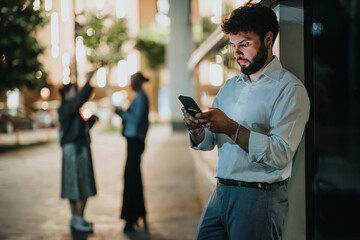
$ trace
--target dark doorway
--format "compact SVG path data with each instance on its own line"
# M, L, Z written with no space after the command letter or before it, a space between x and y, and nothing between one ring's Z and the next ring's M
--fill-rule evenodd
M309 92L311 103L311 117L306 132L306 163L307 207L307 239L325 240L339 239L343 240L350 239L360 239L360 102L360 60L360 37L360 0L335 0L331 1L323 0L306 0L304 5L305 11L305 72L306 77L305 84Z

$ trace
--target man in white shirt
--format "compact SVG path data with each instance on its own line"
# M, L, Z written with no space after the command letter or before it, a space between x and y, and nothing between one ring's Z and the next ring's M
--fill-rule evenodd
M291 174L292 159L303 136L305 125L309 116L310 105L306 89L300 80L282 67L280 62L272 52L272 47L278 32L278 24L275 13L271 9L259 4L249 4L233 11L229 17L225 19L221 25L223 32L227 34L234 50L234 54L243 74L228 79L215 98L212 107L192 117L183 107L184 121L190 133L190 141L191 147L197 150L211 150L217 145L219 158L215 172L218 183L215 190L203 212L195 239L242 239L246 240L271 239L277 240L281 237L282 227L288 210L287 181Z

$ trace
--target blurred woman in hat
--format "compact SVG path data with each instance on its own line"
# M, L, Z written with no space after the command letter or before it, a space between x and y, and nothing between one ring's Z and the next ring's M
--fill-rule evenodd
M125 111L118 107L115 112L122 118L123 126L123 135L127 140L127 156L124 174L124 184L123 201L121 213L121 219L125 219L126 223L124 230L126 232L135 230L133 226L137 224L139 218L143 218L145 231L147 231L146 214L144 199L140 165L141 157L145 147L145 139L149 125L148 115L149 113L149 103L148 98L142 88L143 83L149 81L149 79L144 77L140 71L131 76L131 88L136 92L136 96L132 102L129 108Z

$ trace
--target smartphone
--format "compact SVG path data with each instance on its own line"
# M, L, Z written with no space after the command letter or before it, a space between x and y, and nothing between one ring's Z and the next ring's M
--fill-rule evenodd
M180 95L178 98L181 102L187 111L193 116L198 113L201 113L202 111L197 104L192 98L188 96L184 96Z

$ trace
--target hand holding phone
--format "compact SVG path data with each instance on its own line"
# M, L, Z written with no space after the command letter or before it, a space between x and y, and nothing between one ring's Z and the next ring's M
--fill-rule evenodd
M195 114L199 113L203 112L202 111L195 101L191 97L187 96L182 96L181 94L178 98L185 108L189 113L190 115L195 116Z

